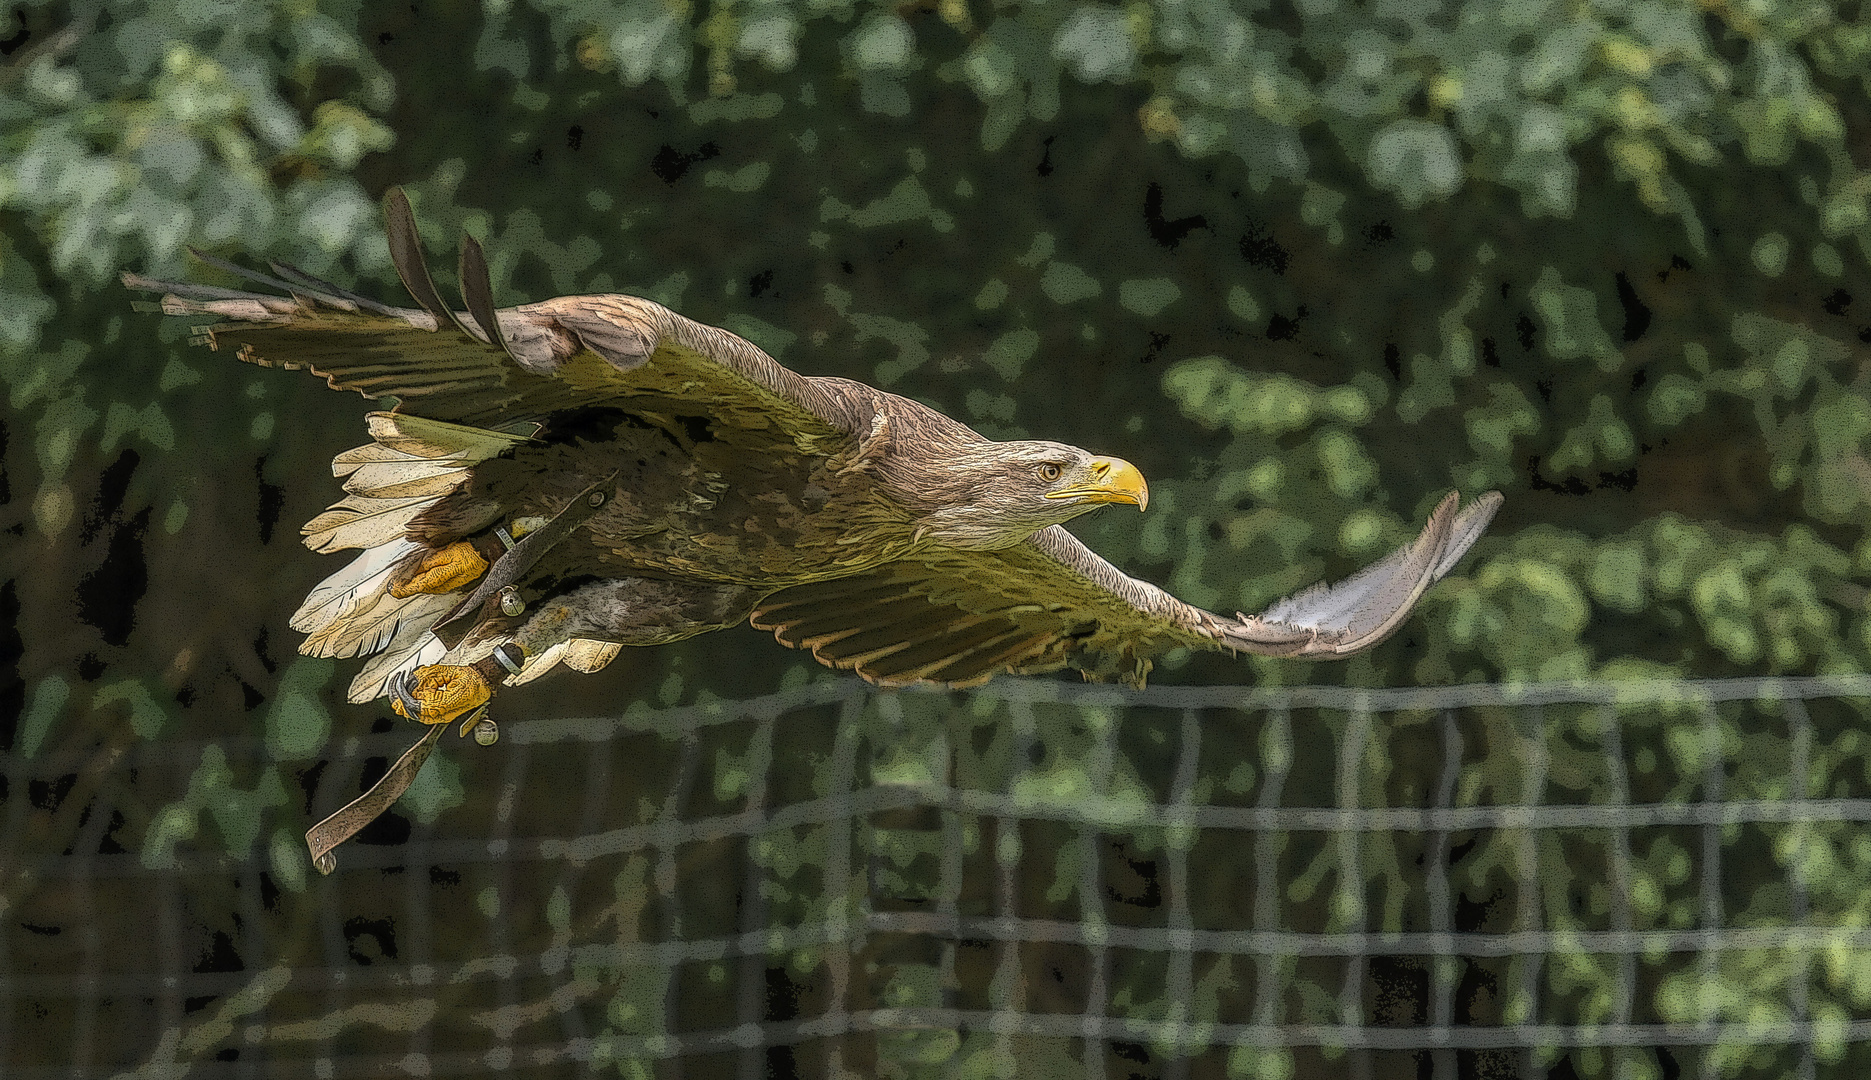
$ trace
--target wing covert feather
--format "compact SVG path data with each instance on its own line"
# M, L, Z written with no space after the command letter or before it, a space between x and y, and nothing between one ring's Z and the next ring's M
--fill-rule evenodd
M1439 503L1418 538L1338 584L1314 586L1275 604L1261 615L1225 617L1182 602L1155 585L1126 575L1058 526L1039 531L1025 544L998 551L942 551L880 567L863 576L781 590L760 603L750 621L792 647L809 649L823 662L888 685L924 682L971 686L1002 670L1028 673L1075 665L1091 677L1141 681L1154 657L1180 646L1298 658L1340 657L1372 648L1396 630L1429 586L1449 571L1483 531L1502 501L1491 491L1461 509L1453 492Z
M738 335L693 321L649 300L617 294L571 296L495 310L484 256L472 238L464 240L460 268L466 312L447 306L430 278L407 199L394 189L385 199L386 229L398 275L422 308L399 308L371 301L291 267L279 266L281 277L267 276L203 254L203 261L285 295L153 280L126 272L127 287L164 293L160 310L176 316L214 315L225 321L201 328L200 340L216 348L233 347L241 359L264 366L310 369L335 389L353 390L367 397L397 397L407 409L433 419L484 427L541 418L556 410L603 404L666 415L702 415L730 430L792 440L806 450L866 432L887 395L848 380L799 376Z

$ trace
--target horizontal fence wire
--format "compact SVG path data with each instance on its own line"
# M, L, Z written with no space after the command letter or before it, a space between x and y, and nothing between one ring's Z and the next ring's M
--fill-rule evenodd
M12 878L0 948L0 1079L143 1075L276 1076L461 1075L635 1063L680 1076L918 1075L916 1063L977 1061L979 1075L1008 1075L1044 1061L1050 1075L1118 1076L1141 1060L1162 1076L1547 1076L1562 1058L1577 1076L1800 1076L1871 1066L1870 782L1860 741L1871 676L1364 689L1337 687L1102 687L1010 678L967 693L885 692L846 680L761 697L588 717L503 721L499 744L452 768L478 777L439 815L398 807L397 829L344 846L334 876L307 875L279 841L350 797L411 741L407 728L336 740L329 761L281 765L258 737L134 744L113 768L138 779L99 788L70 843ZM1 758L8 837L18 846L64 780L39 759ZM253 822L195 794L214 760L261 806ZM180 806L197 816L167 847L149 840ZM262 800L269 777L297 779L290 793Z

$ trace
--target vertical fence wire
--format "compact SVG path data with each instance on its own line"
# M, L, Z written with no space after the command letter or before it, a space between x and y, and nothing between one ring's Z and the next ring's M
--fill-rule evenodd
M612 756L607 747L593 747L594 752L581 755L585 763L585 782L577 818L579 825L578 836L596 835L603 827L603 814L612 780ZM578 896L580 883L589 868L589 862L577 859L567 859L561 864L556 879L556 892L568 897L568 908L572 897ZM574 1045L589 1045L596 1039L579 1009L562 1009L557 1011L567 1040ZM555 965L570 962L568 956L562 961L555 959Z
M1809 797L1812 731L1811 719L1803 701L1795 696L1782 700L1783 713L1789 730L1790 795L1795 803L1805 804ZM1803 927L1809 925L1810 911L1806 864L1813 833L1808 822L1801 817L1790 824L1791 840L1786 861L1789 866L1792 924ZM1790 1006L1794 1023L1803 1027L1810 1022L1809 1003L1812 950L1803 945L1796 947L1798 959L1790 987ZM1796 1080L1815 1080L1817 1065L1811 1032L1799 1045Z
M827 823L826 884L824 907L826 915L825 953L828 959L829 1000L822 1030L827 1034L841 1034L851 1010L852 958L863 936L862 925L868 911L852 894L852 855L854 843L854 814L839 814ZM832 754L832 790L835 795L854 791L864 698L852 694L839 707ZM847 1075L841 1038L828 1039L826 1066L828 1080L841 1080Z
M1613 933L1627 936L1632 935L1634 923L1630 902L1633 874L1630 825L1620 821L1610 831L1611 859L1610 920ZM1596 712L1611 804L1625 807L1631 800L1620 726L1615 708L1604 704ZM1623 950L1618 953L1612 1020L1619 1028L1631 1025L1636 993L1637 957L1635 951ZM1626 1080L1634 1066L1626 1047L1612 1048L1614 1080Z
M1080 914L1079 925L1091 957L1081 1035L1081 1060L1086 1080L1103 1080L1105 1071L1104 1020L1111 1015L1109 922L1103 895L1103 813L1095 809L1090 819L1081 825L1078 835L1080 870L1077 886ZM1093 744L1089 773L1091 799L1102 800L1108 798L1115 750L1117 723L1109 716L1095 711L1088 716Z
M410 956L409 981L416 988L433 984L434 937L427 875L421 866L410 865L400 875L402 918L394 921L398 954L406 952ZM408 1031L407 1054L409 1060L428 1060L432 1048L432 1025L416 1024ZM412 845L428 846L433 834L433 826L418 819L412 826Z
M1194 847L1195 831L1193 808L1195 785L1201 749L1201 725L1197 709L1182 709L1180 715L1176 764L1170 787L1170 824L1164 838L1170 900L1167 922L1170 949L1166 982L1169 998L1169 1034L1173 1052L1163 1071L1163 1080L1188 1080L1194 1019L1192 1012L1195 991L1194 968L1194 921L1191 907L1189 856Z
M1426 850L1426 889L1431 933L1436 954L1430 962L1431 988L1430 1033L1433 1080L1456 1080L1457 1061L1448 1043L1453 1022L1453 1005L1458 957L1452 935L1451 917L1453 912L1450 883L1450 830L1442 826L1431 833ZM1452 809L1463 758L1463 739L1453 710L1443 710L1440 715L1441 773L1436 788L1435 807Z
M766 1070L761 1026L764 1019L768 959L764 939L768 921L764 894L766 868L757 850L762 838L761 831L750 831L741 838L743 849L738 926L743 950L738 965L736 995L737 1026L734 1040L739 1043L738 1068L739 1080L761 1080ZM772 766L773 718L761 718L751 735L744 766L749 785L744 804L747 816L757 823L766 813L768 784Z
M678 874L684 806L688 800L698 767L700 755L699 739L682 738L675 778L668 788L656 825L654 842L658 855L655 871L655 885L661 905L659 941L680 943L685 937L680 899ZM665 987L660 1035L664 1040L673 1040L681 1029L681 961L671 961L664 972ZM682 1058L677 1055L665 1067L675 1080L681 1080L685 1073Z
M529 744L519 743L508 751L495 805L495 826L493 836L487 843L487 850L493 861L495 917L489 920L490 953L507 964L508 970L517 973L524 970L514 948L513 923L518 906L514 879L518 870L517 860L506 858L514 844L515 823L532 750ZM518 979L512 977L498 980L496 1002L500 1011L511 1012L519 1007ZM501 1061L511 1062L515 1057L510 1028L503 1026L496 1031L498 1042L493 1051Z
M1522 768L1523 783L1518 802L1528 808L1541 806L1545 799L1549 761L1543 709L1538 705L1516 711L1511 747L1516 751ZM1539 880L1540 833L1526 820L1515 829L1519 839L1515 845L1517 898L1513 931L1520 934L1535 934L1543 925L1543 907ZM1509 1021L1536 1026L1541 1020L1541 984L1544 955L1537 951L1526 951L1515 957L1520 967L1521 1015ZM1542 1046L1528 1044L1520 1060L1525 1077L1538 1076Z
M1014 1014L1024 1011L1027 1001L1021 967L1018 898L1018 869L1026 855L1018 817L1009 811L995 817L996 832L995 865L995 893L996 933L999 955L996 970L990 988L989 1003L994 1019L996 1066L1010 1072L1014 1062L1014 1024L1006 1021ZM1009 785L1016 785L1029 768L1037 733L1031 705L1023 701L1009 702L1008 712L1012 727Z
M1334 832L1340 855L1339 880L1331 923L1347 933L1362 935L1368 930L1363 855L1367 834L1346 820L1345 826ZM1368 705L1359 699L1345 720L1337 776L1337 805L1341 819L1361 808L1365 749L1371 726ZM1364 1000L1370 955L1362 950L1347 951L1339 1007L1339 1022L1348 1033L1364 1029ZM1350 1053L1350 1074L1353 1080L1371 1080L1371 1054L1359 1048Z
M71 887L78 893L77 902L89 916L80 930L81 970L80 999L72 1037L73 1061L79 1069L89 1069L94 1051L101 995L98 991L102 938L96 892L93 887L93 853L101 836L103 822L107 817L107 806L99 805L92 808L70 852L77 869Z
M1255 835L1255 895L1252 927L1262 940L1276 938L1280 925L1279 857L1290 842L1288 833L1264 826ZM1262 747L1264 767L1257 807L1267 817L1280 808L1286 779L1292 767L1293 745L1290 709L1274 708L1263 731ZM1258 954L1254 1022L1260 1030L1272 1030L1283 1021L1286 972L1292 958L1275 948Z
M957 790L956 762L959 746L949 745L954 738L954 726L944 729L945 746L949 751L945 756L945 771L939 778L942 793L939 808L940 845L935 908L941 935L938 976L942 1007L952 1013L958 1009L958 991L960 980L957 969L961 920L959 903L965 864L966 822L954 796ZM957 1041L965 1043L965 1035Z
M23 875L21 864L26 860L22 839L30 803L18 794L28 785L28 765L24 758L11 754L0 756L0 778L5 781L7 794L6 821L6 836L10 841L0 851L11 857L0 863L0 887L13 888ZM22 992L15 979L15 957L11 933L0 933L0 1047L16 1045L14 1013L18 1002L30 1000L30 994ZM0 1080L11 1080L9 1055L0 1053Z
M1700 856L1698 925L1710 942L1718 940L1723 920L1721 897L1723 824L1707 820L1700 827ZM1725 761L1720 718L1712 702L1701 702L1698 711L1703 771L1702 802L1720 806L1724 797ZM1716 1018L1712 1010L1704 1009L1701 1024L1708 1039L1701 1052L1698 1070L1701 1080L1717 1080L1714 1029ZM1698 976L1704 990L1716 986L1720 977L1720 952L1712 947L1701 951L1697 957Z

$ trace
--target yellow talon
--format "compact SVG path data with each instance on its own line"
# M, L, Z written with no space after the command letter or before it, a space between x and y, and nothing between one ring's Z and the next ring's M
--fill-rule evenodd
M402 599L418 594L446 594L476 580L486 572L489 564L468 541L459 541L446 547L429 553L406 580L392 585L389 591L394 598Z
M406 690L420 707L420 721L430 724L446 724L485 703L491 698L491 689L478 670L471 666L429 665L415 670ZM392 708L397 714L409 718L402 702L392 695Z

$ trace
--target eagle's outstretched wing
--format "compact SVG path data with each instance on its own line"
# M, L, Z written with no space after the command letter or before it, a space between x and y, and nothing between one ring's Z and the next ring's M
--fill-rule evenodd
M1077 666L1091 676L1140 681L1154 656L1184 646L1301 658L1341 657L1368 649L1394 632L1429 586L1446 574L1482 533L1503 499L1491 491L1459 510L1454 492L1442 499L1418 538L1341 583L1311 587L1254 616L1223 617L1182 602L1152 584L1125 575L1057 525L1041 531L1023 545L996 551L955 551L890 564L858 577L789 588L771 595L755 610L751 621L787 645L811 650L819 660L883 684L935 683L959 686L978 684L1003 671L1025 673Z
M424 263L411 208L401 191L393 188L384 200L390 250L399 275L421 310L384 305L285 265L274 263L274 278L196 252L207 263L280 291L275 295L159 281L126 272L122 281L131 288L165 293L161 306L167 314L219 316L226 321L202 329L202 340L216 348L232 346L241 359L265 366L309 369L333 386L374 398L396 397L405 409L434 420L488 427L541 419L557 410L628 401L631 411L705 416L726 429L813 444L867 432L877 392L847 380L804 377L786 369L757 347L732 333L695 322L649 300L619 295L568 296L496 311L479 243L464 236L460 267L466 311L452 310L440 297Z

